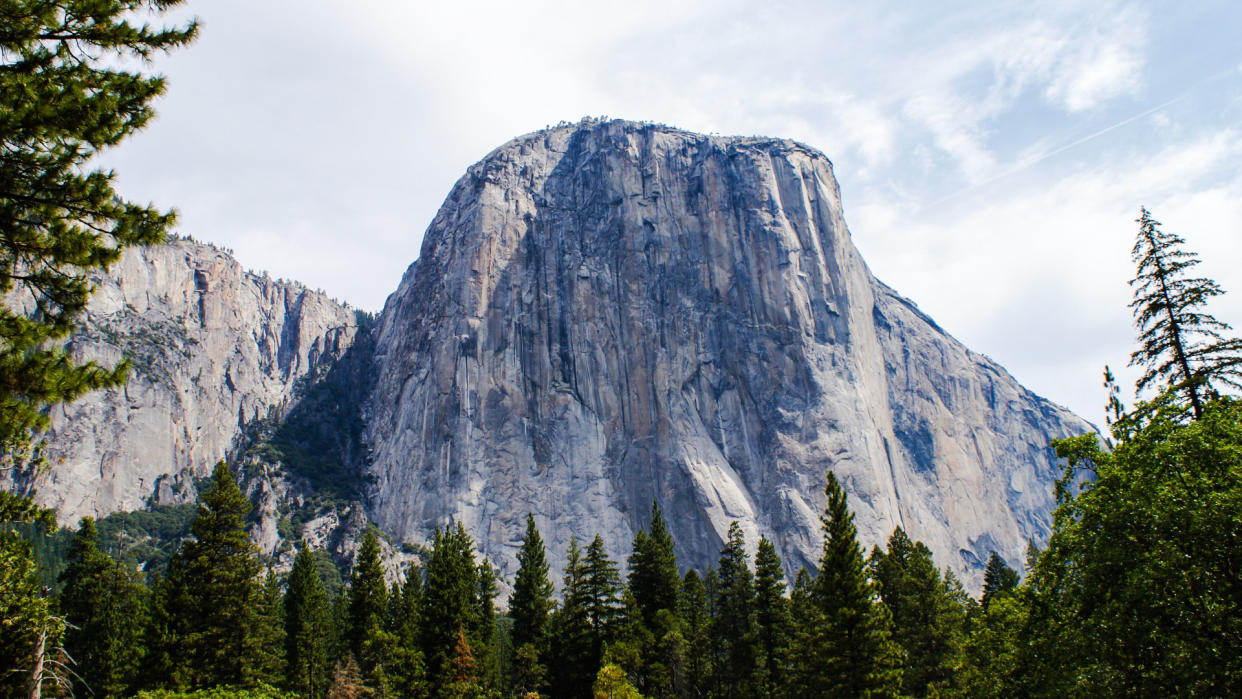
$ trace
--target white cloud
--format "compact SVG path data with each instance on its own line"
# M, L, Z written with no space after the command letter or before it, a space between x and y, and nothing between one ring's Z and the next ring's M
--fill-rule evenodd
M1143 57L1127 42L1117 40L1112 43L1091 43L1060 62L1045 94L1049 100L1062 106L1072 113L1092 109L1106 101L1119 96L1137 94L1141 85L1141 75L1144 64Z

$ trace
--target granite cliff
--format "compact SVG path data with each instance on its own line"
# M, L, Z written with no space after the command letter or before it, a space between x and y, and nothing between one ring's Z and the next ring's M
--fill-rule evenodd
M72 354L111 365L126 355L132 362L131 378L123 388L96 392L52 410L46 453L50 466L34 483L41 503L55 508L62 523L72 523L83 515L100 516L116 511L140 509L149 503L194 501L194 478L207 475L218 460L239 454L249 428L278 415L292 403L299 389L324 374L352 343L358 327L354 311L302 285L248 272L227 252L185 239L162 246L128 249L106 275L98 275L82 329L71 341Z
M511 576L525 515L533 511L558 568L569 538L602 534L612 554L623 558L654 500L667 514L684 566L712 565L730 520L739 520L752 547L761 533L772 539L791 570L818 559L824 476L831 469L846 484L864 544L883 542L897 525L930 545L939 564L951 566L976 590L983 561L994 548L1016 566L1029 539L1043 540L1049 530L1056 466L1047 441L1092 429L1079 418L1023 388L998 365L962 346L908 301L875 279L850 240L831 163L814 149L783 139L710 137L658 126L615 121L555 128L521 137L488 154L458 181L426 233L422 251L386 304L375 332L374 387L366 403L366 436L370 451L368 506L373 520L398 538L419 541L451 518L463 522L485 554Z

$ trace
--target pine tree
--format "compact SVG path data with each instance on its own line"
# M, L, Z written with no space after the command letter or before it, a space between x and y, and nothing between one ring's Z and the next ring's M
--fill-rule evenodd
M553 589L548 573L544 544L532 515L528 514L525 534L517 557L519 565L514 584L514 591L509 604L509 614L513 621L511 636L519 663L515 663L515 688L528 691L537 691L543 688L544 659L548 650L548 635Z
M560 607L552 616L552 655L557 661L549 667L553 697L580 697L589 694L598 666L598 659L595 655L594 632L589 614L590 601L586 583L586 571L582 558L582 552L575 537L570 539L561 592L563 601Z
M1142 207L1139 230L1131 255L1137 267L1136 276L1129 284L1135 289L1131 305L1139 332L1140 348L1131 354L1130 365L1144 367L1144 372L1136 384L1136 390L1142 390L1158 380L1165 380L1171 388L1186 398L1196 419L1201 416L1206 398L1214 394L1221 384L1242 389L1242 339L1224 338L1221 333L1231 328L1202 310L1209 300L1224 293L1217 283L1209 279L1183 276L1199 262L1196 254L1183 250L1184 240L1175 234L1164 232L1146 209Z
M421 626L420 635L422 649L427 668L428 682L433 686L445 687L452 671L451 663L456 646L456 633L460 626L469 634L480 625L479 572L474 559L473 542L460 523L451 523L443 530L437 529L433 537L432 550L426 565L425 580L419 613Z
M0 452L7 460L26 450L31 432L47 425L44 407L101 387L120 385L127 374L126 362L110 369L93 362L76 363L60 341L76 328L93 286L87 275L116 261L126 246L162 243L174 221L174 214L124 201L113 188L114 174L89 167L97 156L142 127L153 117L152 103L164 90L164 79L124 69L142 64L129 59L143 59L190 43L198 29L193 22L179 28L155 28L147 20L180 4L180 0L49 0L45 2L7 2L0 13L0 143L0 299L0 444Z
M55 647L64 632L63 621L53 614L46 592L40 582L38 567L29 542L7 527L0 527L0 696L21 696L27 692L32 670L38 665L40 641L44 649ZM30 498L19 498L9 493L0 491L0 523L34 524L50 530L56 528L53 511L34 505Z
M349 586L349 613L346 637L350 651L357 661L365 684L374 689L383 697L389 694L387 671L395 645L395 638L386 629L388 594L380 554L378 540L373 530L368 530L358 551Z
M668 531L658 504L653 500L650 521L647 533L641 530L636 534L629 566L628 586L634 596L642 615L642 621L656 636L661 635L669 629L655 629L656 616L660 609L676 611L680 582L673 540Z
M70 547L67 567L59 579L64 586L59 599L59 607L68 627L65 640L65 650L74 661L74 693L103 697L128 696L134 689L143 653L142 631L147 613L145 589L131 572L98 549L98 536L94 519L84 517Z
M608 557L601 535L596 534L586 551L583 560L583 586L587 616L592 632L592 656L596 669L601 664L605 647L612 638L623 611L620 595L621 587L618 565Z
M984 581L980 603L984 613L988 610L991 599L998 594L1009 592L1015 589L1019 581L1019 576L996 552L992 550L985 568Z
M716 612L712 629L712 635L717 645L717 665L713 686L719 695L725 697L744 697L753 695L753 673L756 657L753 577L749 567L743 534L735 520L730 525L725 547L721 552L718 566L719 586L716 598Z
M396 640L390 676L392 687L397 696L411 699L427 696L425 663L419 641L419 612L422 595L422 573L418 568L408 570L404 583L390 595L388 630Z
M787 695L787 669L790 635L789 601L785 596L784 574L781 561L771 541L764 537L759 542L756 556L755 587L754 600L757 660L756 665L755 691L757 696L778 697Z
M278 686L284 681L286 672L284 606L279 582L274 572L269 570L263 582L256 610L255 625L249 640L249 665L244 682L249 686Z
M905 650L902 674L904 694L920 697L947 690L952 686L961 663L961 647L964 635L965 608L959 596L960 586L950 590L947 582L957 580L950 575L943 580L933 562L930 550L920 542L912 542L901 528L897 528L889 540L887 553L876 550L872 558L872 567L881 586L881 597L892 617L894 640Z
M448 678L448 683L435 695L446 699L480 699L484 696L483 691L478 679L478 668L463 628L459 626L457 631L451 668L451 672Z
M309 548L302 548L296 557L289 576L285 604L286 653L287 662L286 686L301 696L313 699L320 699L327 691L329 666L328 643L331 632L331 614L325 590L316 569L315 559Z
M711 615L707 593L703 581L695 570L691 569L686 573L681 586L682 591L679 612L685 640L685 685L694 692L693 696L702 696L706 689L712 672L710 661L711 647Z
M817 670L813 680L823 695L833 697L896 697L901 687L901 649L891 638L891 617L868 577L852 514L848 509L846 493L830 471L826 488L827 507L823 517L824 539L823 552L811 599L819 611L820 624L813 641L813 655Z
M328 688L326 699L358 699L371 696L374 692L363 683L360 670L352 654L347 653L345 659L341 662L337 662L332 681Z
M190 526L194 539L184 543L163 584L169 587L162 596L169 667L165 669L173 684L196 688L230 685L253 686L263 673L255 670L264 660L253 655L256 634L260 632L260 610L263 594L257 550L245 531L244 518L251 508L222 461L213 471L210 488L202 494L197 516Z
M814 581L806 568L800 568L796 575L790 596L790 612L792 623L790 662L788 683L789 695L796 697L812 697L819 696L818 671L816 664L816 635L821 625L820 610L814 601Z

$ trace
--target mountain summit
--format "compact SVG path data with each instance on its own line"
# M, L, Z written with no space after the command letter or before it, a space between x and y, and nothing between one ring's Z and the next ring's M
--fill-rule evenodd
M1044 540L1049 530L1053 480L1060 474L1047 441L1091 430L1086 422L1023 388L999 366L959 344L911 303L874 278L851 241L831 163L822 153L786 139L708 137L648 123L587 121L519 137L489 154L458 181L426 233L421 254L387 302L374 334L373 385L365 407L369 514L383 529L405 540L423 540L450 520L462 522L485 554L511 575L526 513L532 511L557 561L571 538L601 534L613 555L624 556L656 501L666 514L684 566L712 566L731 520L739 520L752 547L761 534L771 538L791 569L818 559L825 473L831 469L846 486L864 543L882 542L899 525L976 588L983 563L993 548L1016 564L1029 539Z

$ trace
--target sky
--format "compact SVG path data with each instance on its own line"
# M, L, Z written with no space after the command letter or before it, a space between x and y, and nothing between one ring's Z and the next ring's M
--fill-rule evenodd
M892 2L681 0L674 2L429 2L293 0L192 0L171 18L198 17L202 33L195 45L155 59L150 69L168 78L152 125L103 157L125 197L179 210L179 232L231 249L245 266L302 282L362 309L378 311L420 249L423 233L456 179L491 150L517 135L588 115L658 122L698 132L789 137L823 151L833 161L853 239L876 276L913 301L959 341L1001 363L1025 386L1102 426L1104 364L1118 373L1126 400L1138 372L1126 366L1136 336L1129 309L1132 246L1142 205L1202 258L1198 270L1228 291L1208 307L1219 319L1242 327L1242 4L1235 2Z

